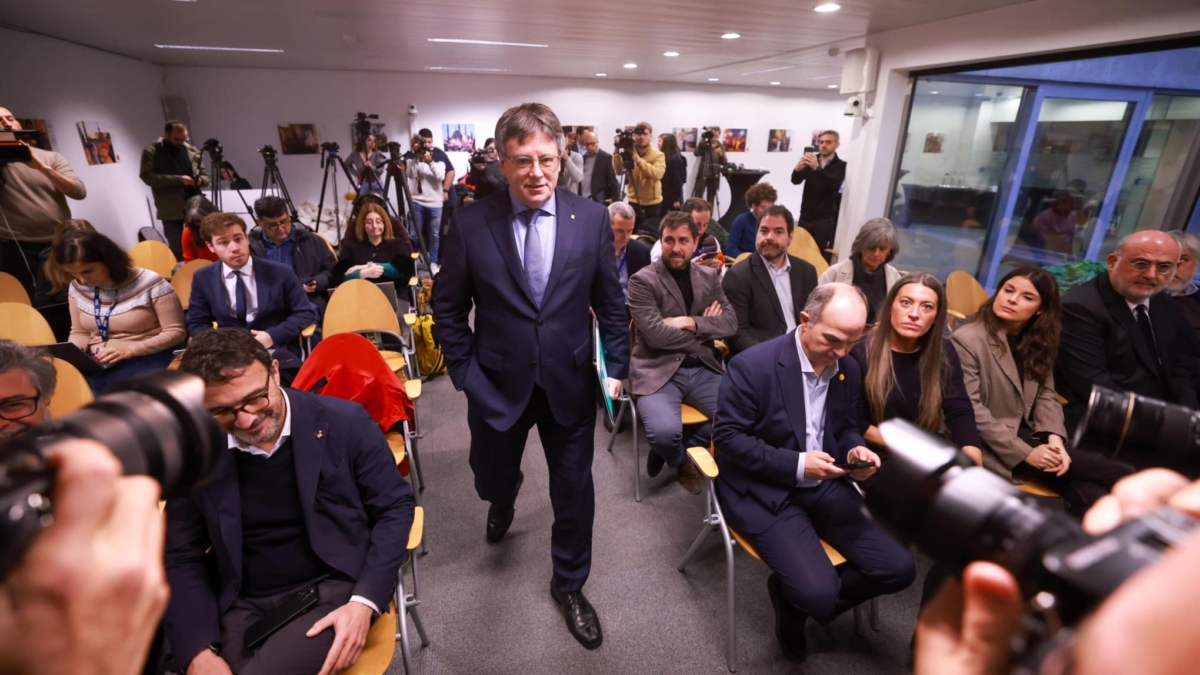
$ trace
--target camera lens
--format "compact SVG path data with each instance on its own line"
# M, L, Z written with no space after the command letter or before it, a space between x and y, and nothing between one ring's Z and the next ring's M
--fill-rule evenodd
M1196 462L1193 458L1200 449L1198 413L1182 406L1147 397L1093 385L1086 411L1075 431L1074 444L1077 449L1096 452L1115 459L1121 459L1141 465L1155 464L1187 471L1194 470Z

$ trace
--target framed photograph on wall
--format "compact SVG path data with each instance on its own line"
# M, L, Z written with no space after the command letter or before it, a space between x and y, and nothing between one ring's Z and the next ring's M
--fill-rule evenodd
M278 129L281 153L287 155L294 154L320 154L320 134L317 124L279 124Z
M80 121L76 125L87 161L89 165L114 164L119 162L119 157L114 150L110 124L92 121Z
M929 132L926 136L924 147L924 153L933 154L939 154L943 152L943 147L945 138L945 134L941 132Z
M770 129L769 134L767 152L789 152L790 150L792 131L785 129Z
M722 139L726 152L745 152L748 132L746 128L731 128L725 130Z
M473 152L475 148L474 124L442 124L443 148L446 152Z
M697 141L699 137L698 128L693 127L691 128L674 128L673 132L679 145L681 152L694 152L697 147Z

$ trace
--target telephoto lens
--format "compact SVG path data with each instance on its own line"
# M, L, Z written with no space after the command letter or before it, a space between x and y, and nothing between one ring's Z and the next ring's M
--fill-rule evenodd
M1110 458L1128 462L1139 467L1158 466L1171 468L1194 477L1200 465L1200 413L1183 406L1144 396L1093 385L1088 406L1075 431L1074 446L1080 450L1096 452Z
M147 475L161 483L164 499L188 494L197 484L206 479L221 451L224 438L204 406L204 383L199 377L175 371L161 371L122 382L108 394L72 414L32 428L0 446L0 579L4 576L52 516L54 470L47 465L43 450L56 442L74 438L92 439L107 447L120 461L126 475Z

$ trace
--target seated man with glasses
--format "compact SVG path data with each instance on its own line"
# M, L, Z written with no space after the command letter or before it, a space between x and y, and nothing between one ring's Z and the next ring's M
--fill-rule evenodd
M1197 395L1193 379L1197 358L1194 335L1171 297L1162 292L1173 279L1182 249L1166 231L1139 231L1124 237L1107 259L1108 271L1062 295L1062 335L1055 368L1055 389L1068 401L1064 409L1066 429L1074 429L1085 411L1092 385L1127 391L1196 409ZM1169 466L1195 477L1197 465L1180 457L1151 456L1152 449L1127 447L1121 457L1141 469L1150 466Z
M323 317L328 298L327 294L330 284L330 275L336 259L330 247L322 237L302 226L298 227L293 224L287 202L279 196L267 196L256 200L254 206L258 227L249 233L250 251L255 256L284 265L293 269L310 301L316 306L319 317Z
M358 659L373 619L388 609L414 517L413 491L399 473L384 435L359 404L280 387L278 365L247 329L223 327L195 338L185 353L180 370L200 376L206 384L205 405L222 431L226 432L229 451L221 454L208 483L189 496L168 501L165 564L171 597L164 621L177 664L189 674L342 672Z
M0 443L32 427L49 420L48 404L55 391L56 383L56 370L50 359L41 349L23 345L7 340L0 340Z

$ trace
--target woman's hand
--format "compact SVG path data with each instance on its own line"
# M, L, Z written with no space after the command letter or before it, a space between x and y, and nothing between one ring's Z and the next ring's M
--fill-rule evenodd
M1043 444L1035 447L1025 459L1026 463L1042 471L1051 472L1061 475L1060 471L1063 470L1065 452L1058 449L1048 444Z
M122 346L117 344L106 343L97 347L94 353L94 357L102 364L109 365L128 359L134 356L132 348Z
M367 279L373 279L378 278L382 275L384 271L382 266L372 263L365 266L360 272L360 278Z

